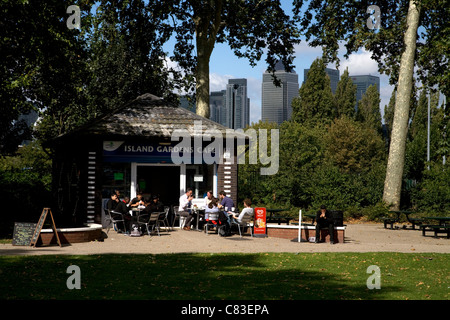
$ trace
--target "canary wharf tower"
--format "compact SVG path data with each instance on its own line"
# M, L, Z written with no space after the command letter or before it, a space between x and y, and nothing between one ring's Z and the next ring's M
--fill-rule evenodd
M282 84L278 88L273 82L272 74L267 72L263 73L262 92L262 121L273 122L280 124L284 121L290 119L292 112L291 104L294 97L298 96L299 87L298 76L295 72L286 72L284 66L280 60L275 67L275 74Z

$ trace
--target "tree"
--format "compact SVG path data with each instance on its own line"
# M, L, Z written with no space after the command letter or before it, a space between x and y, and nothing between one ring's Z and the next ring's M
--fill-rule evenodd
M323 47L325 61L336 61L339 66L337 55L340 41L344 41L347 50L345 58L362 47L372 52L372 58L378 62L380 72L389 74L391 84L397 83L397 89L395 109L383 199L388 204L397 210L400 205L400 197L409 111L409 102L413 85L412 78L416 61L417 63L419 78L422 83L431 85L439 84L439 89L449 96L450 88L448 61L448 24L446 20L450 10L443 0L413 0L400 2L389 0L377 3L383 18L376 18L380 24L380 29L372 28L366 21L371 18L367 12L369 5L367 1L355 2L350 2L342 0L334 1L311 1L305 13L300 15L304 0L297 0L295 4L295 13L307 40L311 40L310 45ZM416 37L419 25L422 31L419 38ZM417 59L414 58L417 50Z
M366 126L375 130L381 134L381 124L380 101L380 96L376 86L375 85L371 85L364 94L361 99L358 103L358 107L356 115L356 119L361 122L363 122Z
M290 72L292 65L294 44L298 42L296 29L292 20L283 11L279 1L267 0L172 0L160 2L161 12L165 11L167 23L171 25L175 34L176 42L173 59L189 74L195 74L196 84L196 113L209 119L209 65L211 54L216 43L227 43L238 57L247 57L253 67L261 58L264 52L267 56L265 60L269 66L268 70L275 76L275 64L280 59Z
M394 89L391 95L388 105L385 105L384 110L384 117L383 115L385 125L387 129L387 137L389 142L390 140L390 135L392 127L394 112L395 100L396 90Z
M165 54L163 50L163 44L169 39L171 30L163 24L153 2L147 4L141 0L124 1L120 0L111 1L107 0L102 0L98 6L96 12L92 17L91 25L86 25L89 44L90 77L86 82L89 107L92 115L101 114L118 107L144 93L151 93L169 100L175 100L173 92L174 82L177 78L173 73L169 75L169 71L164 65ZM168 80L171 75L173 81Z
M2 84L0 91L2 103L5 107L0 134L2 141L0 145L16 147L26 132L24 127L17 119L19 115L33 109L40 112L41 119L33 134L39 139L47 140L74 129L92 118L103 114L144 93L149 92L174 100L173 88L178 84L181 78L180 73L170 72L164 65L166 57L161 46L170 38L172 29L161 21L165 18L163 12L157 11L161 4L139 0L103 0L98 3L95 13L91 12L92 4L86 1L61 1L51 0L46 2L12 1L2 1L0 8L2 15L0 22L4 36L0 39L2 48L1 52L2 64L0 71ZM81 29L68 29L67 22L69 15L66 11L71 4L77 4L81 10Z
M356 86L353 82L349 76L348 69L347 67L338 82L336 92L334 97L337 110L337 116L340 117L345 116L353 118L355 114L356 96Z
M365 123L360 123L343 116L335 121L331 124L325 137L326 147L326 155L333 163L346 172L364 172L369 171L373 164L384 161L385 155L384 143L376 128L369 126Z
M419 24L420 7L416 6L414 0L410 0L407 19L407 27L404 38L404 50L401 56L400 68L394 113L393 126L391 133L391 140L386 173L385 186L382 200L392 208L397 210L400 209L401 191L405 158L406 139L407 135L409 115L409 106L411 94L413 86L414 59L416 47L416 35Z
M275 184L278 188L280 196L278 198L282 204L286 203L297 207L306 208L310 207L313 200L317 192L315 185L317 181L312 176L313 172L325 161L324 150L324 141L323 137L326 133L326 126L319 124L312 126L311 123L303 123L290 120L283 122L280 126L280 166L278 175L274 177Z
M87 113L85 109L86 102L84 93L87 65L85 39L81 31L76 29L71 30L67 28L66 20L69 16L65 10L74 2L51 0L46 2L32 1L2 1L0 7L2 12L0 25L2 32L1 43L2 73L1 98L3 107L7 110L8 118L2 128L7 128L15 124L15 117L30 110L39 111L42 118L40 125L42 138L54 137L78 125L84 118Z
M332 121L336 117L336 112L333 95L330 84L330 80L325 71L325 65L322 59L316 59L311 65L310 69L308 72L306 81L304 82L299 90L299 96L293 99L292 106L292 120L300 123L309 122L313 124L323 121L328 122Z

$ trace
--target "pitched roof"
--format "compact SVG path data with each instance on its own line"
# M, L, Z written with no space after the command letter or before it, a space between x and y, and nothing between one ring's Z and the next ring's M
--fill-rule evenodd
M200 133L204 136L208 136L209 130L220 131L224 138L227 133L243 138L247 137L245 134L237 132L206 118L200 116L188 110L163 100L163 99L147 93L138 97L134 100L106 115L98 118L67 135L79 134L86 135L104 136L141 137L170 138L172 134L175 130L187 130L190 136L195 137Z

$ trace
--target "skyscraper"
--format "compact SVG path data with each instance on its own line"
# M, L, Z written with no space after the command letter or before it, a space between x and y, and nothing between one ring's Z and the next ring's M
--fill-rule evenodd
M353 83L357 86L356 97L356 105L361 100L363 95L366 91L370 85L376 85L379 93L380 91L380 79L378 76L366 75L349 75L349 76L352 80Z
M326 72L330 79L330 86L333 93L334 94L336 93L337 85L339 81L340 77L340 73L339 70L327 68L325 68L325 72ZM304 69L304 82L306 82L307 77L307 73L308 73L310 69Z
M226 90L222 90L220 91L214 91L210 93L210 119L216 122L225 126L226 126L226 105L225 101L226 97Z
M280 60L275 67L275 74L282 84L278 88L273 82L272 74L267 72L263 73L262 92L262 121L274 122L280 124L285 120L289 120L292 114L292 109L291 105L292 101L298 94L299 89L298 76L295 72L286 72L284 66Z
M248 125L250 120L250 100L247 95L247 79L229 79L226 90L216 91L210 93L210 119L230 128L237 129L241 128L243 129Z
M226 97L225 101L226 109L226 126L233 129L245 128L249 123L249 118L250 100L247 95L247 79L229 79L228 84L226 90Z

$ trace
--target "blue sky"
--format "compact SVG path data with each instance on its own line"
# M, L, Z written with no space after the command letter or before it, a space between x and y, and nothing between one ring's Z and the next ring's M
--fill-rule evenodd
M250 99L250 122L258 122L261 118L261 92L262 76L267 67L263 57L255 67L251 67L247 59L236 57L226 44L221 44L217 43L211 56L210 63L210 91L217 91L225 89L229 78L247 78L248 90L247 94ZM394 87L389 85L388 76L379 74L377 63L370 58L370 52L363 50L351 55L348 59L343 59L344 49L339 52L340 60L341 60L339 70L341 75L347 66L350 75L357 75L370 74L380 77L380 110L383 116L384 106L388 104L393 88ZM303 75L304 69L308 69L313 61L322 55L321 49L310 47L304 40L296 46L294 64L294 70L298 75L300 87L304 79ZM292 0L282 0L282 5L288 15L292 13ZM334 64L327 67L333 68Z

